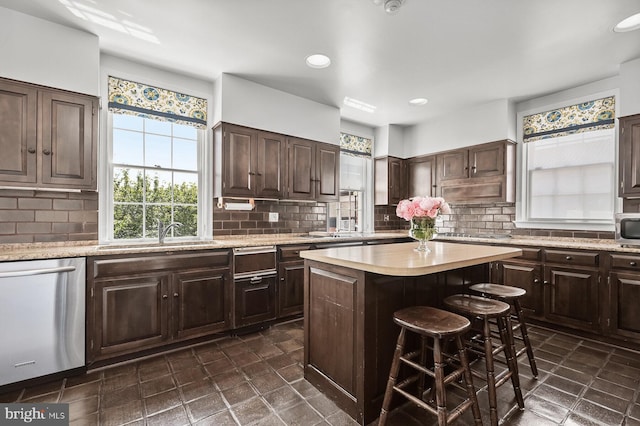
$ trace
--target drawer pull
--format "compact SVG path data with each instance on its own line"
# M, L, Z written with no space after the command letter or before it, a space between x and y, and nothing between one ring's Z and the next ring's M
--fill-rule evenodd
M566 256L565 259L568 260L572 260L572 256Z
M637 266L637 263L634 261L632 261L628 264L630 264L630 266Z
M299 251L294 251L293 254L297 256L299 255Z
M164 294L166 295L162 295L162 299L167 299L168 297L168 295Z
M537 284L541 281L537 278L533 280L533 283Z
M172 295L177 298L178 296L179 298L179 294L177 292Z

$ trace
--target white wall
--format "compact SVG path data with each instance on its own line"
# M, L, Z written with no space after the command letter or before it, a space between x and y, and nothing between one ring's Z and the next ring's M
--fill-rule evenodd
M621 64L620 69L620 108L619 110L620 116L626 116L640 113L640 58Z
M93 95L99 95L99 41L97 36L46 21L24 14L0 7L0 69L0 76L17 80Z
M217 83L217 95L221 97L222 108L220 117L222 121L328 143L339 144L340 122L340 112L338 108L322 104L281 91L264 86L230 74L223 73Z
M406 128L404 132L404 146L403 157L408 157L439 152L467 146L511 138L514 131L513 118L513 106L505 98L461 111L451 115L437 118Z
M367 138L375 140L375 131L374 127L354 122L349 120L341 119L340 122L340 132L346 133L361 137Z
M402 158L404 158L405 130L405 127L398 125L391 124L375 128L374 157L392 156Z

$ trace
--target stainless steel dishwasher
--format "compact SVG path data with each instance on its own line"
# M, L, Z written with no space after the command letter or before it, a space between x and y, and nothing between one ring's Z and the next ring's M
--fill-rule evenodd
M63 259L36 260L0 263L0 343L3 347L0 351L0 386L84 366L85 362L85 258L67 258Z

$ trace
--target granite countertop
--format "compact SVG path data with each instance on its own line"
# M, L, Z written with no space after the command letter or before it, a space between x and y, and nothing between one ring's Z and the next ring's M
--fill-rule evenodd
M327 236L311 236L307 234L270 234L239 236L226 236L216 237L210 241L180 242L167 242L163 245L155 244L123 244L99 245L97 241L48 243L0 244L0 261L30 260L54 258L115 255L176 252L223 249L242 247L252 247L270 245L337 243L342 242L387 239L407 237L407 231L386 231L370 233L358 236L343 236L339 237Z
M319 250L304 251L299 255L306 259L378 274L394 276L420 276L519 256L523 253L520 248L483 245L470 250L468 246L442 241L431 241L426 243L431 251L427 253L418 252L414 250L416 244L412 242L396 244L376 245L331 248Z
M185 242L180 243L168 242L163 245L153 244L125 244L99 245L97 241L48 243L6 244L0 244L0 261L7 261L73 257L119 255L140 253L169 252L178 252L200 250L222 249L268 245L335 243L359 240L371 240L407 237L407 230L372 232L371 233L356 237L348 236L336 237L310 236L306 234L270 234L239 236L226 236L216 237L211 241ZM622 247L611 239L607 240L554 237L533 237L521 236L506 238L460 237L440 235L437 240L442 241L489 244L494 245L508 245L578 249L640 254L640 248L632 248Z

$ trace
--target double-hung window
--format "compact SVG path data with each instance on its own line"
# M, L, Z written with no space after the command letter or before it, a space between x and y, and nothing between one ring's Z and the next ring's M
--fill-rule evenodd
M341 132L340 177L340 195L339 202L328 203L327 226L329 232L360 232L371 231L373 227L372 194L372 140L370 139Z
M158 239L158 222L166 225L178 221L182 226L170 228L167 237L197 238L201 236L204 217L199 207L202 203L202 160L206 121L206 100L109 76L109 103L110 157L107 182L108 204L104 239L108 241Z
M614 95L581 103L529 115L523 117L521 202L517 212L517 225L521 227L586 230L612 230L615 207L616 172L615 101Z

